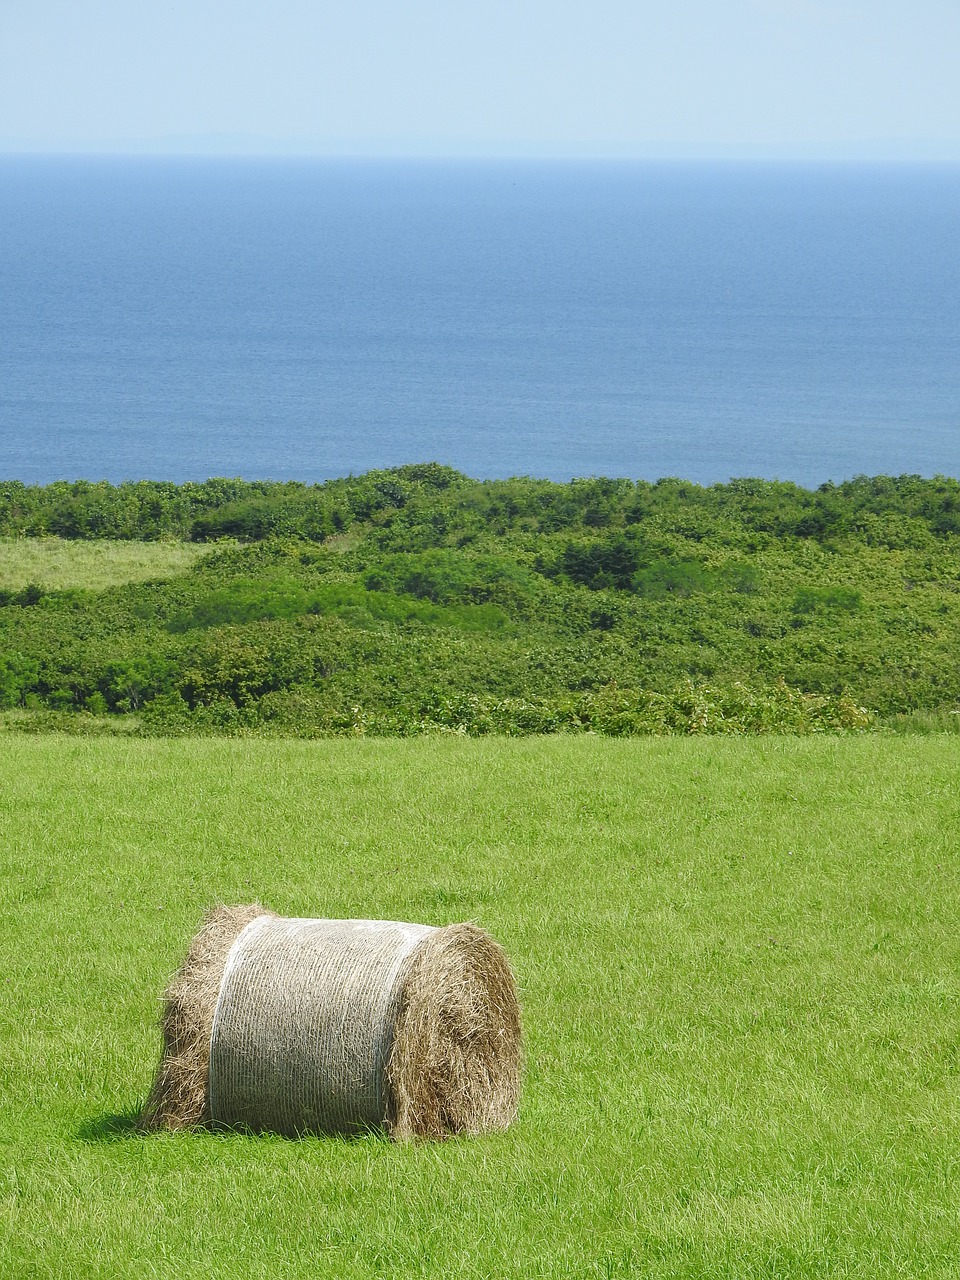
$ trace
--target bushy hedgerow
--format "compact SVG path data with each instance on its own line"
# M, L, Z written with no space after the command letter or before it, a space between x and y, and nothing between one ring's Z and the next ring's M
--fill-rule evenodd
M340 703L300 691L265 696L254 708L226 698L193 708L181 698L156 699L143 717L143 731L149 734L221 732L255 734L294 733L300 736L411 736L447 732L473 737L490 735L525 736L558 733L590 733L606 736L725 734L729 735L802 734L870 729L873 719L868 711L846 696L819 696L791 690L781 683L764 689L735 683L724 689L688 681L669 692L602 690L595 693L552 699L493 698L467 693L439 697L418 708L387 708L350 702Z

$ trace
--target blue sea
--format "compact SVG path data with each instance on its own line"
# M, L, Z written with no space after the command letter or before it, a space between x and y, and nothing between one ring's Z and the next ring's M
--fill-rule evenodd
M614 162L254 160L5 157L0 169L0 477L35 482L80 478L188 480L220 475L312 481L415 461L439 460L477 477L680 476L705 484L747 474L814 485L859 474L960 474L960 167L667 164Z

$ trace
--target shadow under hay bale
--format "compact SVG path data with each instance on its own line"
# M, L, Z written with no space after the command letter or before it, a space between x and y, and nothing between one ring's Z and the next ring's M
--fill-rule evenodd
M175 1129L208 1125L242 1126L294 1136L306 1133L352 1134L382 1127L394 1138L438 1139L454 1134L504 1130L515 1117L519 1097L521 1058L519 1009L512 975L503 951L485 931L465 923L440 928L395 922L285 918L256 905L216 908L191 943L186 959L164 994L163 1053L155 1081L141 1117L143 1129Z

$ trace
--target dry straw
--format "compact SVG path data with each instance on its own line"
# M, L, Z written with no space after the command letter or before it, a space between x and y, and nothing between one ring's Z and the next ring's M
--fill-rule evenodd
M478 1133L505 1129L515 1117L520 1087L520 1021L515 986L504 952L486 932L466 923L439 928L391 922L282 918L259 905L215 908L193 940L185 960L163 996L163 1055L140 1122L147 1129L173 1129L219 1124L294 1135L307 1132L352 1133L383 1127L393 1138L442 1138L454 1133Z

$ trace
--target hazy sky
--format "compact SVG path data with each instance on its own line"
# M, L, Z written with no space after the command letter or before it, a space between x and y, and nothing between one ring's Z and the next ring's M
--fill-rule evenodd
M133 0L0 0L0 145L10 149L294 149L328 151L678 154L728 149L746 154L845 153L960 154L960 0L512 0Z

